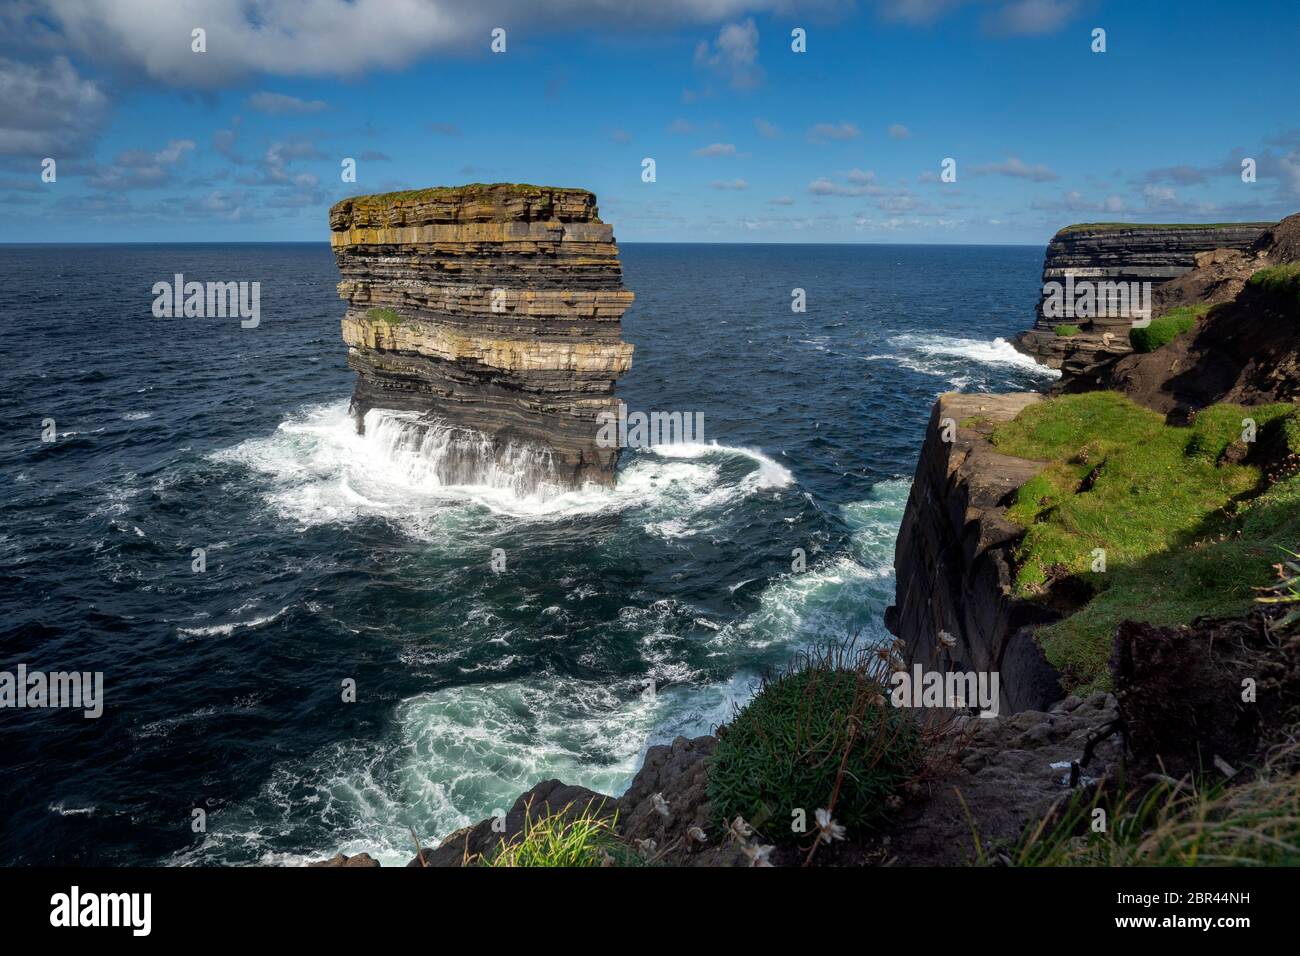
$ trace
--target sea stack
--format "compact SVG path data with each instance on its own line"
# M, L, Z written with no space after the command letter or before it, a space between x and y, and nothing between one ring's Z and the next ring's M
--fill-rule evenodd
M359 431L385 430L396 452L419 452L429 480L443 484L489 484L528 494L562 491L590 483L612 485L619 449L597 444L600 413L617 413L614 382L630 369L633 347L621 340L621 316L633 302L633 293L625 288L612 227L599 219L595 194L579 189L513 184L471 184L353 197L335 204L330 211L331 244L342 278L337 289L349 306L341 324L350 367L358 373L351 407Z

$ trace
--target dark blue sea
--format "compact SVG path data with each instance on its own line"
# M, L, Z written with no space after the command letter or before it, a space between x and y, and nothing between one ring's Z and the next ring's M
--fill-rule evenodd
M705 443L624 454L615 488L528 499L491 487L437 488L412 461L353 429L345 413L353 384L339 330L338 276L327 245L0 246L0 424L0 669L103 672L104 716L92 720L73 710L0 709L0 864L291 864L365 849L390 865L413 856L409 827L427 844L510 803L521 791L550 776L611 793L626 787L648 745L711 730L751 695L757 676L809 645L833 639L879 640L893 591L892 546L932 401L941 391L1043 388L1052 379L1004 341L1033 321L1043 250L1030 247L692 245L622 245L627 285L637 293L622 336L636 347L633 369L618 387L630 410L704 412ZM154 319L151 286L178 273L188 280L261 282L261 325L245 330L236 319ZM791 312L791 289L806 289L807 313ZM192 571L192 549L206 549L206 572ZM508 556L504 573L491 570L493 548ZM792 571L795 548L807 553L807 570ZM41 441L44 420L53 419L57 441ZM356 681L357 701L343 702L345 680ZM195 809L206 814L206 832L194 832Z

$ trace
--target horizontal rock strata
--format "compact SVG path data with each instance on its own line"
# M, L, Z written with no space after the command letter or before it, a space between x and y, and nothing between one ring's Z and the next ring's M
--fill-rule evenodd
M1243 223L1211 225L1143 225L1089 224L1068 226L1057 233L1047 247L1042 276L1043 285L1073 277L1075 282L1151 282L1152 290L1198 266L1197 255L1219 249L1244 251L1259 239L1270 223ZM1062 369L1066 377L1080 374L1096 362L1128 353L1132 316L1125 314L1094 318L1049 317L1044 314L1044 295L1037 305L1035 326L1015 339L1017 348L1048 366ZM1059 325L1079 326L1081 333L1062 337L1055 331Z
M1213 306L1191 330L1151 353L1132 353L1110 361L1097 363L1061 385L1064 391L1085 391L1098 388L1118 389L1138 403L1161 412L1186 415L1215 402L1228 401L1249 405L1300 400L1300 299L1294 293L1250 285L1249 276L1263 269L1300 263L1300 213L1270 226L1250 248L1243 251L1223 249L1197 256L1196 267L1158 289L1156 313L1179 306L1202 304Z
M905 642L908 668L918 663L929 670L999 672L1002 712L1045 709L1063 696L1055 670L1046 661L1033 635L1034 627L1051 619L1049 609L1013 597L1014 551L1025 530L1004 517L1015 491L1043 468L1043 464L997 453L987 437L994 424L1013 419L1024 407L1043 399L1036 393L999 394L942 394L935 404L895 546L896 603L886 614L886 625ZM950 419L955 428L954 441L944 441L944 423ZM940 635L951 638L950 647Z
M496 184L419 190L345 199L330 209L331 243L342 278L338 288L349 307L341 325L351 367L359 374L351 407L361 430L374 408L416 413L422 423L441 430L432 438L406 436L405 441L427 443L437 458L436 477L445 482L500 483L512 472L515 491L612 483L619 449L597 447L598 414L617 411L614 382L630 368L633 346L620 340L620 319L634 298L624 286L612 227L600 220L594 194L578 189Z

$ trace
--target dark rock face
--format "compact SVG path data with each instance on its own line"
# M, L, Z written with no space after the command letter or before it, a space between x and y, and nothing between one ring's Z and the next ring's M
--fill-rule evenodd
M1111 660L1115 689L1136 768L1162 771L1177 778L1187 774L1216 773L1215 757L1237 770L1255 758L1264 742L1275 738L1295 718L1300 702L1300 634L1285 636L1269 635L1260 616L1245 619L1199 620L1188 626L1165 628L1129 621L1119 623ZM1254 683L1252 700L1243 699L1248 680Z
M1060 230L1049 243L1044 261L1043 283L1065 282L1067 277L1094 282L1151 282L1154 299L1157 287L1195 268L1198 255L1216 250L1248 250L1271 224L1265 222L1223 225L1127 226L1076 225ZM1086 319L1048 317L1044 313L1045 296L1038 304L1035 326L1013 342L1020 350L1051 367L1062 369L1066 382L1098 362L1130 353L1128 334L1133 319L1129 314ZM1059 337L1055 330L1058 325L1079 325L1081 334ZM1158 298L1154 300L1155 313L1161 311Z
M1029 404L1042 400L1037 393L1004 394L945 394L935 404L897 541L895 563L897 581L896 604L886 616L886 624L905 642L908 667L919 663L928 670L998 672L1003 713L1046 708L1063 696L1057 676L1033 638L1032 626L1051 619L1051 611L1013 597L1014 551L1024 530L1006 519L1005 510L1017 488L1040 471L1043 464L1001 455L986 438L994 423L1010 420ZM954 442L942 440L945 420L956 426ZM940 631L955 643L946 647Z
M388 423L394 442L419 445L433 459L435 476L444 483L494 483L501 475L513 475L518 492L612 482L619 449L597 445L598 415L618 411L613 385L631 366L632 346L620 341L620 318L634 298L624 286L611 227L599 219L594 195L584 190L499 184L420 190L346 199L330 209L331 243L342 278L338 290L349 306L341 325L351 367L359 374L351 408L362 431L372 408L412 413Z

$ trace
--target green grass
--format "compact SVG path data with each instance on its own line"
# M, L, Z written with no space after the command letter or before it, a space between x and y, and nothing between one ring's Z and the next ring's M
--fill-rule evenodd
M1081 334L1082 330L1079 326L1070 324L1055 325L1055 334L1060 337L1069 337Z
M1190 230L1203 229L1207 230L1246 226L1265 228L1275 224L1271 222L1235 222L1206 224L1202 223L1168 223L1154 224L1131 222L1099 222L1074 224L1063 228L1056 235L1060 235L1081 231L1114 231L1126 229L1158 230L1175 229L1183 229Z
M1266 584L1282 548L1300 543L1300 478L1287 478L1247 501L1263 480L1255 465L1221 462L1224 451L1240 441L1243 417L1253 418L1263 442L1275 428L1290 436L1298 430L1294 406L1285 404L1247 408L1224 404L1202 410L1191 428L1166 427L1162 417L1110 391L1057 397L1028 407L1014 420L996 427L991 441L1005 454L1049 462L1041 473L1018 490L1007 517L1027 530L1017 550L1016 595L1029 599L1046 599L1053 584L1069 578L1086 586L1087 603L1060 622L1038 629L1037 636L1050 662L1062 673L1066 689L1082 692L1108 687L1107 663L1115 628L1124 618L1164 625L1185 623L1202 614L1242 614L1253 604L1254 588ZM1105 550L1106 573L1091 572L1096 548Z
M979 845L978 862L987 866L997 862L1014 866L1154 866L1177 867L1208 866L1300 866L1300 774L1296 774L1296 748L1293 744L1267 760L1256 778L1236 786L1180 786L1164 780L1144 792L1077 794L1057 814L1036 823L1010 852L996 856ZM1091 828L1094 808L1104 809L1108 826L1099 833Z
M588 867L636 865L641 861L616 834L617 814L607 817L598 815L590 804L575 814L572 804L560 810L534 817L530 810L526 816L523 830L510 842L502 841L497 849L478 861L480 865L490 867Z
M558 192L590 194L588 190L572 188L542 186L520 183L473 183L460 186L441 186L351 197L347 200L356 205L391 205L405 201L422 201L459 198L497 192L505 192L528 196L539 196L546 193Z
M1289 311L1300 310L1300 261L1259 270L1251 275L1247 281L1248 287L1266 294L1272 299Z
M1208 304L1198 303L1193 305L1177 307L1154 319L1145 327L1130 329L1129 338L1134 351L1141 353L1150 352L1167 344L1179 335L1190 330L1211 309Z
M838 649L806 656L790 669L765 679L758 693L719 735L719 743L709 765L708 793L720 826L739 815L774 842L807 840L807 834L792 831L795 811L802 811L811 829L817 809L829 809L836 820L847 828L850 840L875 827L888 812L887 801L917 769L922 749L919 727L908 711L888 706L889 690L881 680L887 675L879 658L858 658Z
M396 311L390 308L372 308L366 312L366 318L371 321L378 322L382 322L390 326L402 324L402 318Z

